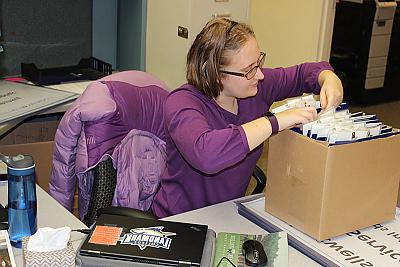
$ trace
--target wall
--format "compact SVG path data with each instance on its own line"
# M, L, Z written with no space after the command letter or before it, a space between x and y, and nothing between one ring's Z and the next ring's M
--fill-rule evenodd
M189 1L185 0L164 1L152 0L148 0L147 5L147 24L146 47L146 71L156 76L162 80L166 81L170 88L175 88L185 82L185 58L184 56L188 50L189 44L188 40L177 36L177 25L189 28L190 24ZM168 10L168 16L164 13ZM170 5L173 1L173 6Z
M51 68L63 66L70 66L77 65L80 59L90 57L92 53L92 29L91 25L92 17L92 0L77 0L73 1L67 0L0 0L0 20L1 32L0 43L4 48L4 52L0 53L0 76L10 76L19 75L21 70L20 66L22 62L27 63L34 63L39 68Z
M252 0L250 10L250 22L256 34L261 50L267 52L266 65L272 67L294 65L306 61L310 61L329 60L332 32L336 0Z
M146 18L146 10L147 0L93 0L93 40L92 44L93 48L93 56L112 64L113 69L124 70L145 70L145 64Z
M227 17L239 21L248 22L249 6L249 0L232 0L226 1L204 0L170 0L166 1L152 0L147 0L147 7L146 57L146 71L153 74L166 82L170 88L176 88L186 82L186 55L192 43L197 35L209 20L216 16L223 17ZM178 25L187 28L188 32L188 38L183 38L178 36Z
M118 33L117 56L117 64L119 70L144 70L145 39L146 19L146 0L118 0Z
M111 64L113 69L115 69L117 65L117 31L118 27L117 22L117 0L93 0L92 19L92 44L93 56L99 59Z

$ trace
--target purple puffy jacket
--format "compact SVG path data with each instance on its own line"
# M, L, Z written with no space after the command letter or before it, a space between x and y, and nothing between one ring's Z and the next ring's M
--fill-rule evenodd
M149 74L139 71L126 71L110 75L98 81L90 83L84 93L76 100L63 117L56 132L53 159L53 163L49 187L49 193L68 210L72 209L73 200L76 184L78 182L79 195L78 200L78 207L81 220L87 212L93 180L92 168L108 157L112 157L114 166L117 170L117 185L112 205L125 206L147 210L151 203L152 195L157 187L160 176L165 167L165 143L163 109L168 87L162 82Z

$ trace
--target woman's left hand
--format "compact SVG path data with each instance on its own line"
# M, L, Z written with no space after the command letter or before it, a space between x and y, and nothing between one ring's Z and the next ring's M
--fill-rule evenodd
M321 86L320 97L320 101L322 110L326 110L333 106L336 107L342 102L343 98L343 89L341 81L337 75L333 72L329 70L324 70L319 74L318 81Z

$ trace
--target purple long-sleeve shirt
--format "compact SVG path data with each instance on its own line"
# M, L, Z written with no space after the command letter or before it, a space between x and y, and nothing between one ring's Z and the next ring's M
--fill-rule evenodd
M263 149L262 144L250 152L244 130L240 125L261 117L270 107L273 102L300 95L305 92L319 93L318 75L323 70L333 70L327 62L307 63L287 68L263 68L264 79L258 83L258 91L255 96L244 99L238 99L238 115L231 113L223 109L212 99L206 96L193 86L186 84L169 94L165 104L165 125L167 160L167 166L161 178L161 186L154 199L153 206L153 212L159 217L165 217L243 196L257 161L260 157Z

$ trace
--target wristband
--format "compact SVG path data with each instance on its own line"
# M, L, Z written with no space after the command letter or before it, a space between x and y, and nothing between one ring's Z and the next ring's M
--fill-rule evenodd
M278 132L279 130L279 125L276 117L272 112L268 111L263 115L263 116L268 119L271 125L272 130L272 134L274 134Z

